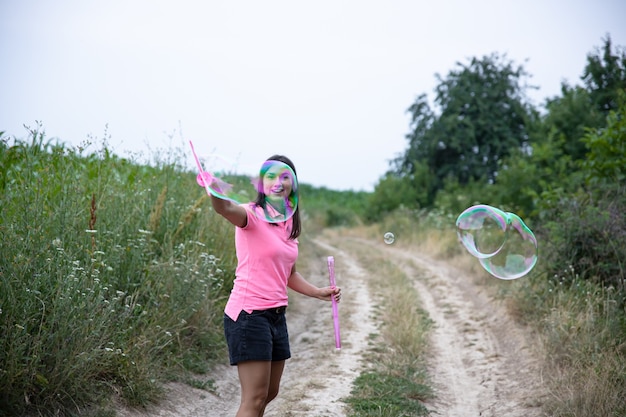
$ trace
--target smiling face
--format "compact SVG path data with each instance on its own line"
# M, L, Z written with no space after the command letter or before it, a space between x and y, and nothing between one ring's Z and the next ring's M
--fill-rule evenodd
M266 160L263 164L259 172L259 176L252 180L257 190L257 196L254 202L257 206L264 208L263 212L264 220L271 222L277 222L289 220L294 215L295 238L299 234L300 226L298 212L298 181L293 164L287 157L280 155L274 155Z

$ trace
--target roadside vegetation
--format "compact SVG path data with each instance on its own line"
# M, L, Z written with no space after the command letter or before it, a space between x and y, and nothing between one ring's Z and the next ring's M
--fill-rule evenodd
M369 281L371 295L376 293L375 309L378 320L378 331L370 336L369 350L365 355L369 366L357 377L350 397L344 400L352 407L351 417L399 417L424 416L430 414L423 403L434 396L427 371L428 333L431 323L427 313L420 308L416 291L413 284L414 277L407 276L400 267L384 257L378 250L371 248L354 247L350 252L357 254L361 265L383 279Z
M307 234L329 227L377 227L430 249L445 260L467 257L455 239L454 222L457 214L472 204L489 204L520 215L539 238L539 263L527 277L509 282L487 279L507 302L512 315L535 332L546 365L544 375L551 392L543 405L547 416L626 416L626 129L626 50L613 47L608 36L603 45L590 53L581 76L582 85L562 85L562 95L548 99L541 109L525 100L525 69L498 55L472 59L440 77L432 110L425 94L409 107L411 122L406 152L393 161L372 192L337 191L303 185L301 204ZM111 398L136 407L158 400L162 383L173 379L211 390L210 369L215 362L224 362L225 350L221 327L222 309L232 285L235 265L233 234L228 224L216 218L194 175L183 166L183 151L170 150L149 164L117 156L105 146L94 151L91 144L72 148L48 140L42 126L34 126L24 139L0 136L0 416L35 415L112 416ZM395 324L394 309L384 309L385 335L372 336L407 354L388 362L375 349L370 353L380 367L357 378L352 404L355 416L391 416L400 407L414 407L414 415L424 412L418 401L432 395L419 361L427 342L428 318L417 308L411 314L416 342ZM382 261L395 285L381 290L381 302L400 295L411 298L406 277Z
M550 393L543 406L547 416L626 416L626 234L626 48L613 46L608 35L602 45L589 53L580 78L582 85L562 84L562 95L549 98L541 110L524 98L528 75L523 68L496 54L460 64L445 77L440 77L434 100L437 109L431 109L427 95L420 95L408 110L412 117L407 150L397 158L374 190L369 213L381 227L380 232L393 231L398 238L427 243L423 248L437 248L436 255L453 263L460 255L461 246L448 238L454 235L454 220L460 212L473 204L487 204L521 215L539 240L539 262L527 277L511 282L485 281L486 285L495 286L508 303L511 313L537 335L538 346L545 359L545 379Z
M556 255L558 247L570 245L569 241L550 242L540 240L540 256L538 264L528 275L513 281L501 281L488 274L470 254L458 243L453 219L440 223L441 215L434 217L432 213L402 211L389 217L368 233L379 240L387 231L404 230L400 238L405 246L423 252L467 270L469 276L477 276L492 294L505 301L511 316L530 331L534 341L533 350L542 360L543 386L547 388L548 395L540 400L545 416L621 416L626 410L626 309L624 288L611 284L605 285L575 269L570 263L561 263ZM563 269L554 273L554 264L561 264ZM417 337L427 343L427 338L416 332ZM401 228L407 224L414 224L411 229Z
M0 211L0 411L1 415L24 415L28 412L49 415L89 414L102 412L113 395L132 405L141 405L158 398L162 380L190 378L191 373L208 372L212 360L222 356L223 347L220 311L229 292L235 263L231 230L215 218L193 175L182 172L176 161L162 161L153 166L142 165L113 155L106 149L92 153L51 144L40 130L31 130L30 141L13 143L0 142Z

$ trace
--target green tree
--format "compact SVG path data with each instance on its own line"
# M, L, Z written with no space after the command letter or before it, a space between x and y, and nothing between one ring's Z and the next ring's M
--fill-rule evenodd
M396 166L391 170L402 176L410 176L415 175L416 167L421 161L427 161L429 155L433 151L429 148L434 141L429 138L432 136L432 126L436 118L428 103L428 98L426 94L421 94L407 110L411 116L411 120L409 125L411 132L405 136L409 142L409 146L405 153L397 158L391 163Z
M546 237L545 253L549 262L546 263L550 277L564 265L569 265L584 278L615 286L624 296L626 289L626 269L623 261L626 257L626 196L624 184L626 180L626 94L617 95L618 110L609 112L604 127L599 129L588 129L583 141L588 149L584 160L573 161L571 175L562 182L574 184L573 176L580 176L578 190L559 190L557 181L550 184L551 188L541 193L542 202L536 207L541 211L543 233ZM555 154L557 163L566 159ZM561 173L556 178L565 178Z
M602 183L623 190L626 179L626 93L621 93L620 98L621 106L616 110L608 113L606 127L602 129L589 130L583 141L588 150L586 157L581 163L586 178L592 187Z
M500 205L525 218L538 215L538 211L549 203L548 201L554 193L561 194L575 191L582 182L571 157L563 153L563 137L553 134L542 141L533 145L531 153L516 151L504 161L499 171L498 182L491 187L489 197Z
M388 172L379 181L369 199L369 205L370 209L368 216L368 220L380 220L383 214L390 212L400 207L404 207L414 209L421 207L426 198L427 193L424 188L417 186L410 176L400 176L392 172ZM429 178L426 176L418 176L418 179L424 179Z
M425 95L420 95L408 110L411 115L411 131L407 136L409 147L396 163L400 175L413 175L419 163L424 164L433 179L428 202L432 203L437 192L442 189L446 181L454 179L461 185L474 181L495 182L498 172L500 161L514 150L525 148L528 142L528 125L536 118L536 113L527 102L523 82L527 74L523 68L496 54L479 59L473 57L467 65L460 64L444 79L437 75L440 82L436 89L435 103L440 109L438 116L431 110Z
M581 78L591 95L594 104L598 110L602 112L605 117L612 111L617 110L619 106L618 99L619 92L626 88L626 50L623 46L613 49L610 36L607 35L602 48L595 48L594 52L587 55L587 63Z
M533 216L553 209L564 196L576 193L583 188L587 168L580 169L582 163L588 167L593 163L596 169L609 166L616 168L625 164L615 153L608 158L588 155L590 140L606 144L606 149L621 149L615 142L615 137L591 138L587 132L601 132L611 120L605 108L615 108L620 90L624 85L624 55L618 47L614 53L609 38L605 42L602 52L598 48L587 56L587 63L581 77L586 86L573 86L563 83L561 87L561 95L546 100L545 113L530 131L530 151L516 151L503 160L498 172L497 182L485 191L491 200L525 215Z
M605 126L609 112L618 109L618 94L626 88L626 51L620 47L614 48L608 35L602 48L596 48L587 55L587 62L580 78L585 86L573 86L563 83L561 87L561 96L551 98L546 101L546 113L543 119L543 136L557 135L563 144L563 153L570 156L574 160L584 160L587 150L582 140L588 128L601 128Z
M540 128L540 134L536 137L538 143L547 137L556 137L561 145L562 153L569 156L574 160L583 159L586 152L585 144L580 140L584 136L586 128L602 126L605 116L594 106L592 97L589 91L580 86L571 87L564 82L561 87L561 96L551 98L546 101L546 108L547 112L543 118Z

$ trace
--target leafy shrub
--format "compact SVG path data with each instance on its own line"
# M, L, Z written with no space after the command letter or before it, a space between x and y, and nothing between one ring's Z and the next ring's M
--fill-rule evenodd
M581 163L582 172L587 181L586 190L566 197L556 193L557 199L551 197L552 204L544 212L550 220L546 228L550 238L551 260L555 266L570 265L584 277L607 286L615 286L625 295L626 271L626 218L624 214L626 207L626 194L623 183L626 176L626 98L622 93L619 110L608 113L606 128L596 131L589 131L584 140L588 150L586 160Z
M572 198L562 199L552 212L550 221L546 222L544 237L547 241L548 271L551 276L557 273L564 265L573 267L583 277L607 286L611 285L623 291L626 272L624 262L626 258L626 219L624 215L626 200L614 192L597 200L588 195L580 194Z

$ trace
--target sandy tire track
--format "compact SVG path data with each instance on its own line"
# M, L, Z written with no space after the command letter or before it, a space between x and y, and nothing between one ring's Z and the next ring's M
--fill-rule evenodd
M344 296L339 306L339 311L342 346L339 352L335 346L331 304L297 295L290 295L295 310L288 319L293 358L288 361L282 381L282 390L277 399L268 406L265 417L311 416L320 417L340 417L346 415L345 404L341 399L349 396L354 379L358 376L362 367L363 355L366 351L370 334L376 331L375 324L370 320L372 303L369 295L365 273L350 255L320 240L313 241L324 255L318 257L313 261L317 267L308 273L307 279L319 286L328 286L327 256L332 255L335 259L335 271L337 283L344 291Z
M508 315L504 306L488 294L487 288L476 284L472 276L444 262L435 260L420 253L388 247L383 249L398 263L408 275L415 277L413 282L420 296L423 307L435 324L430 335L432 354L428 371L433 380L436 398L427 404L433 414L453 417L478 416L501 417L533 417L542 415L541 404L545 393L542 387L539 361L532 348L533 341Z

